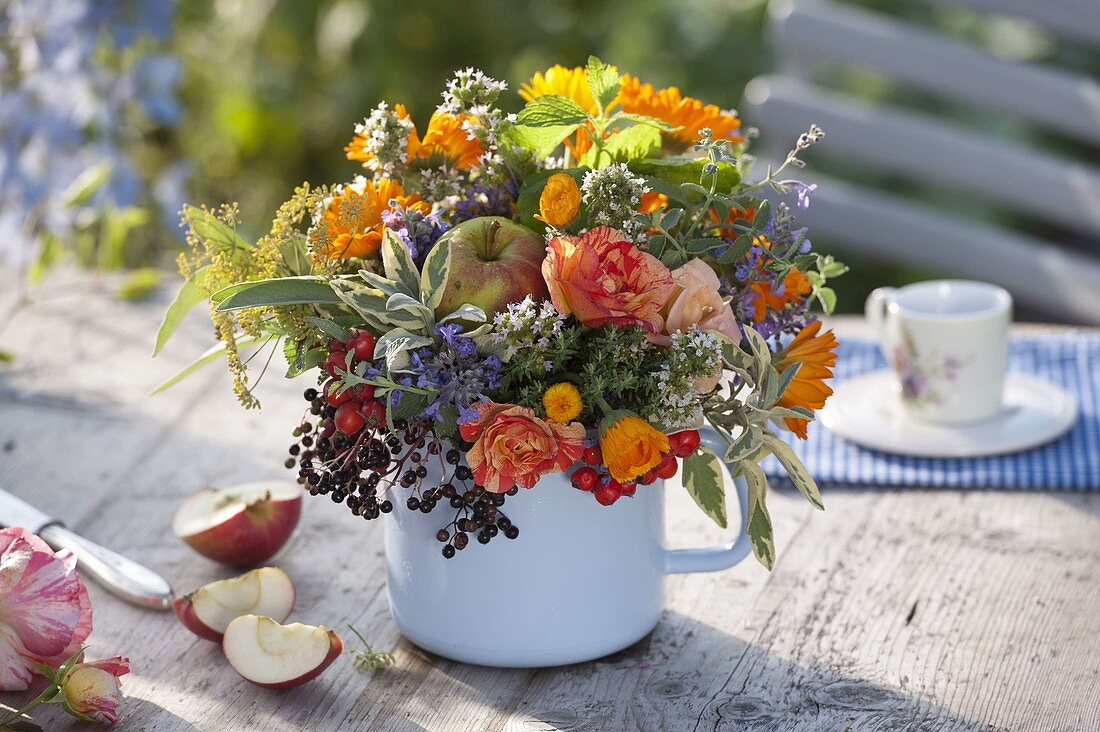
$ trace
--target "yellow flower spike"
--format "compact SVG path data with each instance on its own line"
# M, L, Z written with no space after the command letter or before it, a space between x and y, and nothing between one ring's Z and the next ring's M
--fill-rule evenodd
M574 421L580 414L584 405L579 391L576 386L568 382L562 382L550 386L543 395L542 402L549 419L555 422L564 424Z
M622 483L635 480L660 463L664 454L669 452L669 441L666 435L632 412L619 410L608 414L600 425L600 446L604 462L612 478Z
M576 218L580 206L581 196L579 188L574 178L566 173L559 173L553 175L548 179L540 197L540 213L537 218L542 221L552 226L559 227L566 226Z

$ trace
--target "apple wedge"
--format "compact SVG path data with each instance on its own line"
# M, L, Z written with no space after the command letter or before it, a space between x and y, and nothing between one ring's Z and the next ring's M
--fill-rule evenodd
M211 488L198 491L190 496L178 507L173 520L173 531L197 552L210 559L233 566L248 567L270 558L284 545L300 519L303 490L298 484L287 481L264 481L223 488Z
M174 600L172 606L176 615L186 627L200 637L212 641L221 642L226 628L237 617L249 614L266 616L281 622L288 617L295 600L295 587L283 569L264 567L246 573L235 578L213 582L203 586L189 594Z
M323 626L311 626L298 623L283 625L268 617L253 615L243 615L233 620L226 629L222 642L223 652L230 665L245 679L260 686L275 689L286 689L302 684L318 675L333 662L343 649L343 643L335 632Z

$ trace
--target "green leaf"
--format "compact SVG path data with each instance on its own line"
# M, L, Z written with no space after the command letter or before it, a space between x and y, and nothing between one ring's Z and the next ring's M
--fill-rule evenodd
M771 206L769 201L764 200L760 203L752 222L753 229L757 230L761 230L767 227L771 219Z
M667 123L657 118L645 115L633 113L619 113L614 116L614 120L623 119L628 120L638 124L654 127L663 132L672 132L681 129L681 127Z
M695 254L701 254L728 243L725 240L711 237L701 237L699 238L693 238L685 242L684 245L688 252Z
M211 301L217 303L217 311L224 312L246 308L304 304L339 304L341 300L331 287L328 280L315 276L303 276L272 279L240 283L224 288L211 295Z
M597 104L601 114L614 100L619 92L621 81L620 76L616 68L605 64L595 56L590 56L587 65L587 80L591 93Z
M166 390L204 366L217 360L225 354L226 348L224 344L215 344L198 358L174 376L154 389L152 394L157 394ZM244 336L235 340L238 349L252 345L271 336Z
M0 364L9 364L15 362L15 354L12 352L4 350L0 350Z
M588 114L574 99L560 95L546 95L532 99L517 116L516 125L527 128L552 128L578 125L588 120Z
M421 300L426 307L433 311L439 306L443 298L451 266L451 246L449 241L445 240L437 243L426 257L421 275Z
M397 405L389 407L388 411L392 412L393 419L408 419L419 416L430 405L434 399L434 395L428 395L396 389L393 391L400 391L401 395L400 399ZM387 397L387 404L391 404L390 403Z
M773 569L775 558L775 550L772 523L766 504L767 481L763 470L755 462L744 462L742 466L742 474L746 479L748 490L748 511L745 520L745 530L750 540L754 555L767 570Z
M305 320L336 340L343 341L347 341L349 337L348 331L334 321L314 316L305 316Z
M597 155L603 156L609 154L614 162L626 162L643 158L659 149L661 144L660 131L655 128L642 125L635 125L620 130L611 135L605 142L603 155L600 155L596 145L589 149L582 160L585 165L595 166Z
M836 292L831 288L823 287L817 290L817 295L821 302L823 310L826 314L830 314L835 310L837 299Z
M304 350L293 339L285 338L283 345L283 352L288 364L286 378L295 378L315 367L322 363L327 355L326 350L321 348L316 348Z
M209 280L213 279L210 275L209 266L204 266L193 272L189 278L185 280L175 298L166 310L157 333L153 356L157 355L175 332L187 314L198 304L206 299L209 293Z
M313 265L308 252L306 236L299 234L289 239L280 241L278 245L278 250L288 272L293 276L310 275L313 270Z
M568 137L578 129L579 124L539 127L516 125L509 127L507 134L510 140L517 145L532 151L536 157L543 158L550 154Z
M726 528L728 524L723 486L724 470L718 456L705 447L698 450L683 460L683 485L696 503L719 527Z
M381 245L383 264L387 277L396 282L407 295L413 298L420 298L420 277L410 251L393 230L386 228L383 235L383 241Z
M702 158L679 156L659 159L648 158L629 162L628 167L632 172L676 186L686 183L698 185L702 179L703 167L709 162ZM733 190L741 181L740 171L731 163L722 161L716 164L718 168L717 193L726 194Z
M77 176L62 193L61 198L63 206L67 208L81 206L87 203L95 193L109 177L112 171L112 167L109 163L103 162L92 165Z
M765 446L780 462L796 487L814 507L824 511L822 499L815 482L812 477L795 454L792 448L772 433L765 431L763 438Z
M160 271L155 268L140 268L131 271L119 288L118 295L122 300L133 302L145 300L156 290L160 280Z
M218 219L214 214L191 205L185 205L183 209L183 218L196 235L215 246L220 252L232 255L235 259L254 247L239 235L236 230Z
M729 264L743 259L750 249L752 242L752 238L746 234L741 234L733 243L719 258L719 262L723 264Z

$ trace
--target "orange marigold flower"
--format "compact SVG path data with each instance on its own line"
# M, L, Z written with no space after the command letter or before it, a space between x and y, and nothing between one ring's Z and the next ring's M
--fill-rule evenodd
M580 208L581 196L579 188L575 180L571 175L564 173L557 173L548 178L540 196L540 212L538 218L549 225L558 227L567 225L575 219Z
M762 322L766 317L768 312L782 310L789 304L799 302L812 291L812 284L802 271L791 268L784 277L780 293L773 292L769 282L759 282L752 285L753 290L757 295L754 301L754 311L753 318L754 322Z
M436 167L444 162L465 171L478 166L483 151L477 140L471 140L463 125L469 118L465 115L454 115L436 110L430 119L428 127L422 139L417 139L414 133L409 142L408 153L410 158L430 159L427 167Z
M405 145L405 157L411 162L419 159L423 167L436 167L443 164L466 170L476 167L483 151L478 141L469 139L469 133L462 127L468 118L464 115L455 115L436 110L422 139L414 126L410 125ZM360 125L355 135L345 148L347 159L363 163L365 167L373 169L374 154L370 150L366 129ZM409 120L410 116L405 106L401 104L394 104L393 113L403 120ZM426 158L427 164L422 163Z
M834 390L824 382L832 377L837 358L836 352L837 340L832 330L819 334L822 325L821 321L815 321L802 329L780 354L778 367L780 371L796 363L802 364L795 377L782 394L777 404L785 408L802 407L812 411L823 407ZM802 439L807 439L807 420L787 417L785 421L787 427Z
M612 478L622 483L633 481L661 463L664 455L669 452L668 436L656 429L643 419L630 411L617 411L607 416L600 425L600 444L603 460Z
M741 142L744 138L738 133L741 125L740 119L732 112L724 111L712 104L705 104L699 99L683 96L677 86L657 90L652 84L642 83L637 77L627 74L622 77L619 99L624 112L651 116L678 127L675 131L664 134L665 145L672 151L681 152L699 140L701 128L710 128L713 138Z
M333 196L325 201L323 209L308 234L311 250L327 259L337 259L374 256L380 249L384 227L382 214L389 209L391 200L395 200L399 205L430 214L430 206L417 195L406 196L400 182L388 179L373 181L360 177L354 183L336 189Z
M560 382L549 387L541 399L548 418L556 423L567 423L576 419L580 414L584 406L580 392L574 384L567 382Z
M651 213L665 208L668 203L668 196L651 189L645 192L642 196L637 210L641 213Z

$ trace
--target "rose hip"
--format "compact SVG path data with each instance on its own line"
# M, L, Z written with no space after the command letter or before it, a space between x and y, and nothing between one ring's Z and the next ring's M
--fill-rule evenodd
M595 470L590 467L582 467L573 472L571 479L572 485L576 488L583 491L592 491L596 486L598 482L598 476Z
M352 339L348 342L347 346L349 350L353 350L357 359L364 360L374 359L375 339L372 334L364 330L354 332Z
M590 465L598 465L602 464L602 453L601 448L597 445L585 448L582 455L583 460Z
M338 429L345 434L353 434L359 431L363 426L364 422L364 418L359 412L356 404L349 402L340 406L337 410L334 419L335 424Z
M324 393L327 403L334 407L338 407L352 399L351 389L340 390L341 384L338 380L333 379L326 383L324 389Z
M380 400L373 399L363 403L360 407L360 414L367 424L371 427L380 427L386 423L386 411L385 407Z
M694 453L700 443L700 438L697 430L685 430L669 436L670 447L673 453L677 457L684 458Z
M635 494L637 487L637 482L629 482L621 484L621 496L632 496Z
M613 479L611 479L597 487L594 493L596 500L602 505L609 506L616 502L623 494L623 485Z
M677 473L678 465L676 458L673 454L669 453L664 455L662 461L653 471L658 478L665 479L672 478Z
M325 370L330 376L337 377L343 372L347 370L346 357L346 352L342 351L331 351L325 360L323 366Z

